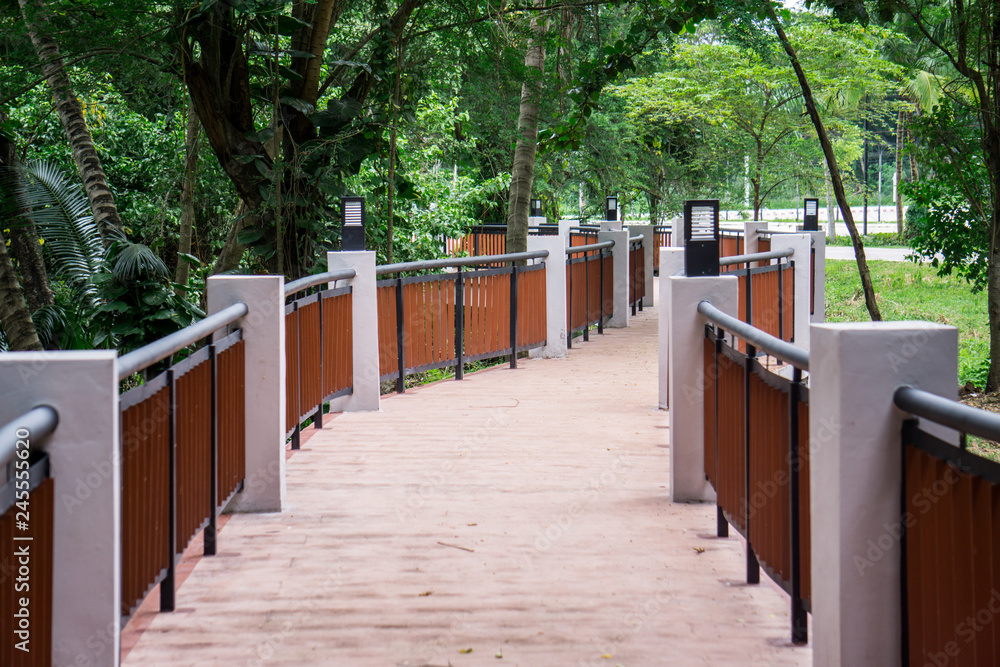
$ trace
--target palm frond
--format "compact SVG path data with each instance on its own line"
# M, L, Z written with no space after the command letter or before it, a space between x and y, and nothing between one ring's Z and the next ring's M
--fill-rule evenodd
M46 254L56 274L64 278L87 300L94 300L92 276L102 268L104 251L98 228L94 221L90 205L79 183L75 183L56 165L43 161L32 161L20 166L21 176L19 186L15 191L15 197L20 208L27 210L27 214L36 225L45 244Z
M132 242L124 239L115 242L109 249L108 257L112 272L116 280L121 283L129 282L146 277L156 276L165 278L169 276L169 270L165 263L146 245Z
M31 316L41 343L47 349L61 348L64 335L70 328L69 320L65 308L58 303L44 306L33 312Z

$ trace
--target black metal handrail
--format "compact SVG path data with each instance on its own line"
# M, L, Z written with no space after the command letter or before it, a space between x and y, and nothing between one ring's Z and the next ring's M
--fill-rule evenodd
M698 303L698 312L705 316L709 321L777 359L783 360L802 370L809 370L809 352L784 341L723 312L706 300Z
M901 386L894 391L893 402L899 409L961 432L1000 442L1000 414L976 408L909 386Z
M249 311L249 307L241 302L230 306L187 327L118 358L119 382L134 374L209 336L245 316Z
M449 258L383 265L376 267L376 275L383 275L395 273L420 271L467 266L548 258L549 250L537 250L524 252L472 257Z
M613 248L615 244L614 240L606 241L587 245L570 247L566 248L566 254L569 255L601 250Z
M286 284L284 288L284 295L286 297L314 286L326 283L334 283L339 280L348 280L356 277L356 269L341 269L339 270L308 276Z
M23 414L0 428L0 469L5 468L17 455L17 442L26 438L18 435L22 430L28 432L32 443L51 434L59 424L59 413L49 405L40 405Z
M790 248L783 249L766 252L755 253L731 256L719 259L719 265L724 266L759 261L766 261L794 256L794 249Z

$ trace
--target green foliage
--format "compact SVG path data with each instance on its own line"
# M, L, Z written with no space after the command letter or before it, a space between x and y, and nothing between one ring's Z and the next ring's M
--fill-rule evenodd
M977 116L967 108L945 100L931 113L914 119L912 127L919 143L914 148L928 169L928 175L917 183L903 183L902 192L913 201L906 216L914 249L925 255L942 254L943 260L934 259L932 264L944 275L955 274L972 284L975 289L983 289L987 284L989 226L990 222L988 175L979 146L981 134Z
M8 172L0 190L0 196L11 191L17 203L37 227L44 246L43 254L52 278L56 303L33 314L42 340L51 347L88 349L94 347L116 348L123 353L140 347L188 325L203 313L194 305L176 294L166 266L147 246L131 242L123 235L114 238L106 251L81 186L73 182L56 165L35 161L22 167L16 180Z

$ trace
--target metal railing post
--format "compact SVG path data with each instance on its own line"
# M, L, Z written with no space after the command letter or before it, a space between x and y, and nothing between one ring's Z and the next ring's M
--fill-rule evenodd
M464 276L463 271L459 269L456 276L455 327L456 380L462 380L464 377L464 309L465 293Z
M320 395L319 403L313 418L315 429L323 429L323 410L324 398L326 394L323 387L324 373L324 329L322 288L317 288L317 304L319 320L319 373Z
M801 573L802 572L800 542L801 536L800 513L801 509L799 501L800 487L799 434L799 407L802 372L800 368L794 367L793 376L789 391L789 437L790 449L789 453L790 471L790 584L792 639L793 644L805 644L808 640L808 621L802 598Z
M217 551L217 520L218 494L218 391L218 360L216 344L208 344L210 375L210 431L209 484L210 508L208 522L203 534L204 545L203 554L207 556L216 555Z
M746 543L747 584L760 584L760 566L750 539L751 477L750 436L751 405L750 394L752 367L756 353L756 348L747 342L746 349L744 388L744 408L745 412L744 427L744 453L745 477L744 502L744 519L747 538Z
M510 336L511 348L510 369L517 369L517 354L518 350L517 341L517 331L518 323L517 319L518 303L518 266L513 263L510 281Z
M604 330L604 321L605 299L604 285L605 281L605 268L604 270L605 258L604 249L601 249L598 254L599 262L599 289L600 307L598 323L598 334L603 336Z
M166 383L168 390L168 484L167 489L168 497L167 548L168 552L167 573L159 585L160 591L160 612L171 612L175 610L176 587L177 517L176 443L177 426L176 421L176 382L173 368L168 367L166 374Z
M719 418L718 406L719 398L719 358L724 340L724 331L720 328L716 327L716 338L714 342L714 363L713 367L714 379L714 392L715 410L714 412L716 421L715 434L715 441L716 481L718 478L718 440ZM717 537L722 538L729 538L729 525L723 511L722 507L716 498L717 512L716 511L717 524Z
M298 311L299 310L298 301L293 301L293 311L296 324L295 359L294 361L296 369L295 377L296 377L295 405L293 407L294 429L291 438L291 450L300 450L300 439L301 423L300 425L302 390L301 365L301 321Z
M404 316L405 318L404 299L404 286L401 274L397 279L395 294L396 322L397 358L398 369L397 388L396 386L397 393L405 393L405 348L404 344L405 336Z
M585 279L584 283L585 307L585 320L583 332L583 340L588 343L589 339L590 313L589 290L589 253L583 253Z

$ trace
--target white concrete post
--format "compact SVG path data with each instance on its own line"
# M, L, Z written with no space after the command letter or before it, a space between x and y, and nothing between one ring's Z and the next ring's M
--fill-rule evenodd
M570 245L570 231L571 227L578 226L578 222L571 220L558 220L558 235L563 238L567 247Z
M655 229L655 225L643 224L632 224L628 228L632 236L643 235L644 237L643 244L645 269L643 278L644 282L644 290L643 307L654 306L653 283L654 256L659 250L656 244Z
M671 221L671 247L676 247L681 248L685 246L684 237L684 222L682 216L676 216Z
M684 269L684 252L682 248L659 248L660 258L659 290L661 297L661 305L658 313L659 335L659 370L658 374L659 386L659 407L666 410L669 406L669 379L668 372L669 350L669 286L669 278Z
M59 425L47 441L29 439L29 448L39 447L48 453L54 486L52 661L54 665L86 664L95 667L116 667L119 663L121 592L120 538L121 494L118 377L115 351L70 351L54 353L11 352L0 355L0 423L6 424L41 404L53 407L59 415ZM15 551L22 543L4 544L5 553L0 562L14 566ZM32 562L38 564L40 545L24 542ZM36 652L42 639L33 632L29 646ZM40 517L29 511L29 521L40 521ZM18 641L12 637L3 637L3 643Z
M352 393L331 403L331 410L347 412L364 411L378 411L380 407L380 381L376 271L376 253L372 251L327 252L328 270L333 271L350 268L355 269L357 276L350 282L353 288L352 299L353 383Z
M540 226L545 224L547 220L545 216L528 216L528 226Z
M810 349L809 328L811 320L810 307L810 289L811 271L810 252L812 239L809 234L782 234L772 236L772 250L779 250L789 248L794 249L794 254L790 259L794 261L794 303L793 324L794 344L806 350Z
M600 231L619 231L623 230L623 222L619 220L617 221L600 221Z
M566 342L567 305L566 264L566 240L561 236L528 236L527 251L548 250L550 255L545 259L546 319L546 345L540 348L531 349L529 357L558 358L565 357L567 353Z
M286 491L285 469L286 368L285 355L284 280L282 276L254 276L223 275L210 277L207 284L207 303L209 315L241 301L249 306L249 313L236 324L242 327L245 347L246 447L246 483L243 491L235 496L226 510L238 512L278 512L283 511Z
M812 249L815 255L815 270L812 275L814 283L814 311L811 317L811 322L816 323L825 322L825 267L826 233L821 231L814 231L809 233L813 241Z
M901 460L900 428L905 415L893 406L892 397L896 387L906 384L955 400L957 391L957 329L923 322L875 322L869 323L812 325L811 337L814 344L810 357L810 476L812 543L811 553L814 666L827 667L846 665L901 665L900 555L899 551Z
M671 498L674 502L715 501L715 493L705 476L704 459L704 359L705 319L696 309L701 300L707 300L725 313L736 316L738 312L738 280L735 276L697 277L669 276L667 280L668 294L664 302L664 309L669 311L668 329L669 351L668 378L671 401L670 424L670 446Z
M761 221L751 221L749 222L744 222L744 254L753 254L759 252L759 244L760 236L759 232L768 228L768 223ZM750 266L755 268L760 266L760 262L751 262ZM773 248L773 239L772 241L772 250Z
M629 231L601 231L598 235L598 241L603 242L612 240L616 243L612 249L613 265L613 312L606 326L614 328L628 327L630 312L628 301L629 291Z

